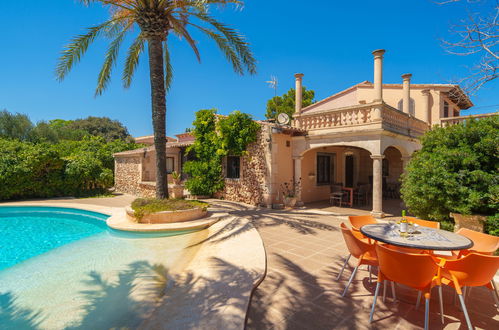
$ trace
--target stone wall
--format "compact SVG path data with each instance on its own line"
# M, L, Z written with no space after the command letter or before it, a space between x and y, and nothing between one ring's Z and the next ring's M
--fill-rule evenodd
M119 157L115 157L115 188L117 192L119 192L134 195L138 197L148 198L152 198L156 196L155 187L155 181L143 181L142 164L143 154L135 156ZM168 182L173 182L171 175L167 175ZM172 195L172 186L169 187L169 194Z
M269 142L267 142L270 126L263 125L257 136L257 141L249 145L247 150L250 155L241 157L240 170L240 179L225 179L225 188L217 197L232 201L241 202L253 205L265 204L269 196L269 170L268 161L270 157ZM224 172L225 175L225 167Z
M139 188L142 176L141 169L142 168L141 161L141 156L135 157L115 157L115 189L120 192L140 196L140 188Z

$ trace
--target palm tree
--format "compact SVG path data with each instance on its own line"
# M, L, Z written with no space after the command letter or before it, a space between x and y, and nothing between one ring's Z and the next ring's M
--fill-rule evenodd
M156 198L168 198L166 174L166 93L172 80L172 69L167 41L171 33L187 41L200 62L200 54L195 41L188 30L189 27L197 29L214 40L232 66L235 72L242 75L246 71L252 74L256 73L256 62L243 35L212 17L208 10L211 6L231 4L242 6L244 1L234 0L81 0L86 6L93 2L98 2L110 9L110 18L102 24L88 28L88 32L74 38L64 49L56 67L57 78L61 81L86 52L90 44L97 38L103 36L111 40L99 75L95 94L100 96L107 87L122 44L127 34L133 33L135 25L139 27L128 50L121 81L126 89L130 86L135 71L139 63L139 59L147 43L149 62L152 105L152 117L156 158Z

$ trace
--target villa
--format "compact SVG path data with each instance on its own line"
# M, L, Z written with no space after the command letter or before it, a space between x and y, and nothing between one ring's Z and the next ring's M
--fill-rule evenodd
M389 193L397 197L400 176L412 154L421 147L418 138L434 125L450 125L464 120L470 116L461 116L461 111L474 105L458 85L446 84L411 84L411 74L402 74L402 84L383 84L383 50L375 50L374 55L374 83L364 81L302 109L301 97L303 74L295 74L296 92L296 107L292 122L281 124L268 121L259 121L261 128L256 142L248 147L250 157L227 157L224 161L225 187L218 197L223 199L270 207L283 202L282 184L295 181L300 186L296 196L298 204L329 200L332 186L339 183L346 194L344 202L351 204L354 196L372 204L372 216L383 217L383 196ZM116 190L142 196L154 196L155 159L152 136L139 138L136 142L152 145L145 148L115 154ZM193 134L185 133L167 140L167 173L175 171L182 173L183 164L189 157L185 149L194 142Z

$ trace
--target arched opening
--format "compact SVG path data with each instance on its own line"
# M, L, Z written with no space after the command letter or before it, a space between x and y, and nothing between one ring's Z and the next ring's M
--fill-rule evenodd
M333 185L340 185L345 188L356 189L361 185L368 185L370 176L372 179L372 160L370 157L370 152L365 149L353 146L344 145L334 146L323 146L307 150L302 156L301 161L301 200L306 203L322 201L329 201L331 190ZM370 196L370 188L368 192Z

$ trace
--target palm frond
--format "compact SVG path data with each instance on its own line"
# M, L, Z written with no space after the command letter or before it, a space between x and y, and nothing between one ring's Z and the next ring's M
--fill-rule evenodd
M210 29L190 23L192 25L196 27L207 35L215 41L220 49L224 54L226 58L232 65L235 72L239 74L244 74L244 69L240 58L236 52L230 44L226 38Z
M107 88L110 80L112 70L117 58L119 51L120 47L128 29L123 29L111 43L106 53L104 62L98 77L97 87L95 92L95 96L101 95L103 91Z
M170 53L168 47L166 39L163 43L164 58L165 72L165 90L169 92L173 78L173 68L171 62Z
M56 76L59 81L62 81L75 64L78 63L87 50L89 46L95 39L95 38L114 22L114 20L110 20L104 23L88 29L89 32L86 34L78 36L71 41L62 52L62 54L58 61L56 68Z
M125 66L123 72L122 78L123 84L125 88L130 88L133 76L138 66L140 56L144 49L145 41L140 34L134 41L130 47L128 53L127 57L125 61Z
M256 74L256 61L243 35L236 30L231 28L224 24L219 22L213 18L206 14L202 13L192 13L192 15L198 18L202 21L206 22L210 24L224 36L229 44L233 47L245 68L251 74Z
M173 27L173 31L179 35L181 37L185 38L193 50L195 54L198 61L201 61L200 54L195 42L185 27L185 25L187 22L187 18L182 18L182 21L179 20L172 17L169 21L172 27Z

